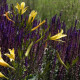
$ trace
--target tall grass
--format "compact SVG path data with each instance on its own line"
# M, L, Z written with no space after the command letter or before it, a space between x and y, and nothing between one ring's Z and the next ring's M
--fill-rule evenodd
M47 18L50 23L52 17L56 14L59 15L61 11L62 15L61 20L64 21L65 19L65 23L68 25L66 25L68 29L71 25L72 27L75 23L76 18L78 22L77 27L78 29L80 24L79 18L80 20L80 15L79 17L80 13L80 1L78 0L74 1L76 0L7 0L8 5L9 4L12 4L13 2L14 6L17 2L21 3L23 1L27 3L25 4L29 6L29 9L27 10L31 11L33 9L37 11L38 12L37 19L40 19L41 17L42 20Z

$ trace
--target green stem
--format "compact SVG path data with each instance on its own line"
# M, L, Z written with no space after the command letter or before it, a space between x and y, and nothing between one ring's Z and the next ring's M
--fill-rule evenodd
M35 44L42 40L43 39L45 35L44 35L36 41Z
M14 70L17 70L15 68L9 65L8 67Z
M8 80L9 78L8 79L5 75L4 78L6 78Z

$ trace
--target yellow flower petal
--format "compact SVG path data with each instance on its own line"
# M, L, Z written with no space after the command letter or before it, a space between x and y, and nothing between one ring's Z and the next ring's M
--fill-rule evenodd
M1 55L1 50L0 53L0 65L6 67L8 67L14 70L16 69L14 68L8 64L8 63L4 61Z
M54 40L59 41L61 40L57 40L63 37L66 37L68 35L64 34L63 35L63 30L61 30L60 34L58 30L58 34L54 35L55 36L50 37L50 40Z
M11 68L11 69L15 70L15 68L14 68L7 63L2 59L0 59L0 65L2 66Z
M37 14L38 13L34 10L32 11L31 12L29 15L28 23L33 22Z
M2 59L0 59L0 65L6 67L8 67L8 63L7 63Z
M40 23L39 24L39 25L30 30L33 31L38 28L47 21L44 20Z
M63 37L64 37L68 36L64 34L62 35L56 35L51 37L50 40L55 40L59 39Z
M0 77L5 77L3 78L9 79L5 76L0 72Z
M15 6L18 10L19 14L20 12L20 6L17 2L17 5Z
M21 14L24 14L28 8L29 7L24 7L26 8L22 9Z
M11 62L15 60L13 59L12 59L11 55L7 53L3 55L5 55L5 56L9 57L10 61Z
M19 13L21 13L21 16L25 11L26 13L26 11L28 7L25 7L25 2L22 2L20 6L17 2L17 5L15 6L18 10Z
M25 2L22 2L21 5L21 9L24 9L25 5Z
M3 54L6 55L7 56L7 58L8 56L11 62L15 60L14 47L11 51L11 49L9 49L10 54L6 53L7 54Z
M62 34L63 33L63 29L62 28L60 33Z
M65 41L58 39L60 40L56 40L54 41L64 42L65 42Z
M20 9L20 6L17 2L17 5L15 7L18 9Z
M14 52L14 47L11 51L11 49L9 49L10 54L13 56L15 55Z

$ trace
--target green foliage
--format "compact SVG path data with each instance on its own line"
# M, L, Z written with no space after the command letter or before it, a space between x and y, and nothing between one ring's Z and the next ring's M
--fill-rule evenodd
M79 57L76 57L72 62L72 66L74 66L77 62L79 59Z
M37 76L35 75L30 74L29 76L28 74L24 80L37 80Z

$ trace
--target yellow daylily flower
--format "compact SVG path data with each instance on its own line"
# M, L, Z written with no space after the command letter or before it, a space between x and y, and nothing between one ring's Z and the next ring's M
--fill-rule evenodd
M32 10L30 14L29 15L28 23L33 22L35 17L36 17L37 13L35 10Z
M25 2L22 2L21 4L21 8L22 10L25 6Z
M63 30L62 28L60 34L58 30L58 34L55 35L51 37L48 38L51 40L60 41L65 42L59 39L68 35L64 34L63 35Z
M16 70L6 62L3 60L1 53L1 50L0 53L0 65L6 67L8 67L14 70Z
M39 25L31 29L31 31L33 31L40 27L40 26L46 22L44 19L43 21L39 23Z
M8 58L9 56L10 62L11 62L15 60L14 47L11 51L11 49L9 49L10 54L6 53L7 54L3 54L6 55Z
M6 11L8 12L4 12L6 13L2 15L5 16L6 16L7 19L12 22L15 23L15 22L8 17L8 14L13 13L10 11Z
M16 6L15 6L18 10L19 14L21 11L21 15L26 12L26 11L28 7L25 7L25 2L21 2L21 5L18 4L18 2Z
M9 79L5 76L0 72L0 77L3 78Z

